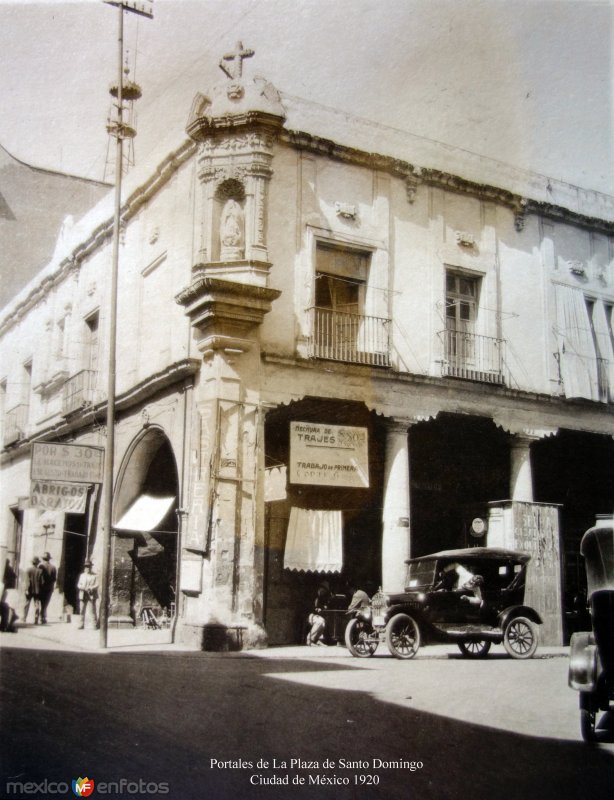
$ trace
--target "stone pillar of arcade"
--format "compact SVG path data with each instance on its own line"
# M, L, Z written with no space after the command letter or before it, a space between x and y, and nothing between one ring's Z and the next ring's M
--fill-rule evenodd
M540 437L535 435L517 434L513 438L510 455L511 459L510 494L512 500L516 501L531 502L534 500L533 488L533 480L530 449L531 443Z
M406 569L405 561L410 557L411 551L410 520L410 471L408 436L409 429L412 423L410 420L396 418L389 421L387 430L384 487L383 513L382 562L382 588L387 591L398 591L404 588Z

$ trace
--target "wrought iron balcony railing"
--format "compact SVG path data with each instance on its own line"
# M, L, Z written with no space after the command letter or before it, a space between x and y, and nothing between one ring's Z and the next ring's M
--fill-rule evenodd
M6 412L4 422L3 441L4 447L8 446L25 438L29 412L29 404L22 403L14 407Z
M95 399L95 391L97 383L98 372L93 370L84 369L67 379L64 385L63 394L62 411L64 415L74 413L93 403Z
M504 364L504 356L505 340L493 337L485 336L454 329L446 329L438 334L443 341L444 357L442 364L442 375L501 385L505 383Z
M313 307L309 309L311 320L311 335L309 341L309 353L310 357L344 362L386 367L390 366L390 319L336 311L325 308Z

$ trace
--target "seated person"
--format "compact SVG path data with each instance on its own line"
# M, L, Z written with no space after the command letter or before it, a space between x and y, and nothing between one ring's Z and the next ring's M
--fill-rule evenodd
M326 646L323 640L326 626L326 621L323 615L323 611L327 608L329 600L331 595L329 581L323 581L320 585L317 592L314 611L308 617L308 622L311 627L307 635L306 642L307 646L317 645L322 646Z
M455 576L454 584L452 588L453 591L469 592L472 594L463 594L462 600L476 606L481 606L483 603L481 588L484 582L482 576L475 575L468 569L456 561L444 567L443 574L451 574Z
M368 607L370 604L370 600L369 596L365 591L352 586L350 588L352 595L346 614L350 614L361 608Z

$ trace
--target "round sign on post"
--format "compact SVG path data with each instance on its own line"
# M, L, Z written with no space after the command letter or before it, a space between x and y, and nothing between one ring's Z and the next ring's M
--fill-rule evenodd
M487 528L486 521L482 518L477 517L472 520L470 532L472 536L476 538L480 538L484 536L486 532Z

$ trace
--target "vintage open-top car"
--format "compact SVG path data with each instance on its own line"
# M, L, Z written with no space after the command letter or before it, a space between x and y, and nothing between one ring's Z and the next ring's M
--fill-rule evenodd
M373 655L379 643L385 640L389 650L396 658L409 659L415 656L421 644L449 642L456 643L463 656L470 658L485 657L493 643L502 643L510 656L519 659L529 658L534 654L538 643L538 626L542 621L538 613L524 603L526 569L531 557L525 553L498 548L478 547L445 551L409 560L404 592L394 594L379 592L371 598L371 604L356 611L345 632L345 644L354 656L365 657Z
M610 742L614 725L610 704L614 697L614 526L604 526L589 529L582 538L580 549L585 561L587 581L587 596L590 606L592 631L574 633L570 641L569 685L580 692L579 698L581 731L583 739L588 742L598 741L602 733ZM597 725L597 716L601 710L607 712Z

